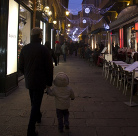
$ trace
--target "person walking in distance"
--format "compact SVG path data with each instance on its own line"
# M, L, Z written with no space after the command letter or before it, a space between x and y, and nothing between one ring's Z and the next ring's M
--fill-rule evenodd
M54 96L55 98L56 111L58 122L58 128L61 133L63 132L64 125L65 125L65 129L69 129L69 110L68 110L70 106L70 99L73 100L75 99L74 93L72 89L69 85L69 79L67 75L63 72L59 72L56 76L54 80L54 83L55 87L51 88L53 89L48 88L46 93L51 96Z
M57 59L53 49L51 49L51 46L49 41L46 41L45 45L48 49L55 64L56 67L57 65Z
M61 52L61 44L60 46L59 41L56 41L55 48L55 53L57 57L57 62L59 65L59 59Z
M64 42L62 46L61 47L62 52L64 61L66 62L66 58L67 50L67 42Z
M19 59L19 70L24 74L25 80L25 84L27 89L29 89L29 93L31 102L31 111L30 118L27 131L27 136L37 136L38 134L36 130L35 131L35 126L36 122L40 124L42 115L40 111L41 104L45 88L47 87L48 89L51 85L52 87L53 75L53 67L52 58L48 50L45 46L41 45L42 37L42 29L38 28L40 27L36 27L31 30L31 43L28 44L23 47L20 54Z

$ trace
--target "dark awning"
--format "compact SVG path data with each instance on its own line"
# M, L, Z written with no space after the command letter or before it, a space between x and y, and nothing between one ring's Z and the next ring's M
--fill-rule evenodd
M116 20L109 24L110 30L112 30L116 29L120 27L122 27L127 24L134 22L137 22L138 20L138 6L136 5L132 6L130 6L121 11L119 15L118 16L117 20Z
M103 28L99 28L91 32L91 34L95 34L99 33L103 31L109 31L107 29Z

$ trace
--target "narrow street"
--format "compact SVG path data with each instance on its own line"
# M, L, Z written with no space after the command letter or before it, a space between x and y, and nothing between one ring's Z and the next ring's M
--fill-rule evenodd
M56 113L55 108L54 97L49 96L46 94L44 94L41 110L42 112L42 120L41 124L37 124L37 129L39 133L39 136L138 136L138 107L130 107L123 103L129 100L129 90L127 96L123 95L123 91L118 89L102 76L102 67L93 66L89 66L88 62L78 56L77 57L73 55L74 56L67 56L67 62L63 62L62 56L60 56L60 64L54 68L54 75L59 72L65 72L69 76L70 80L70 85L73 89L76 97L75 100L71 101L70 114L70 131L65 130L62 134L58 132ZM0 99L0 136L26 136L28 121L29 121L30 107L30 103L28 90L25 87L24 80L19 81L19 87L13 93L6 97ZM138 96L134 96L133 99L138 104Z

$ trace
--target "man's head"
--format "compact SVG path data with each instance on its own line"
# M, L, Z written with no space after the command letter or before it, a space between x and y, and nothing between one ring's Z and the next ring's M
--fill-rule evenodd
M31 37L32 41L38 39L42 40L43 36L42 33L42 29L38 28L40 27L36 27L32 29L31 32Z

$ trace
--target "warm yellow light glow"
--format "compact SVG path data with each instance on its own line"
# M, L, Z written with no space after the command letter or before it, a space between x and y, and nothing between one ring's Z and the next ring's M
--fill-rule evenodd
M66 16L68 16L69 15L69 11L66 11Z
M50 12L49 10L48 15L51 16L52 14L51 10Z
M57 24L57 21L55 20L54 19L53 24Z
M68 24L68 28L69 27L72 25Z
M48 13L49 11L49 7L47 6L44 8L44 12Z
M70 31L70 29L67 30Z
M130 4L130 2L128 2L127 5L128 7Z
M117 19L118 14L116 11L115 19L116 17Z

